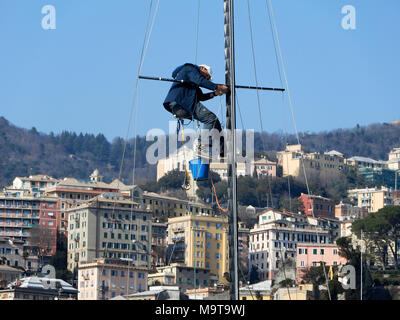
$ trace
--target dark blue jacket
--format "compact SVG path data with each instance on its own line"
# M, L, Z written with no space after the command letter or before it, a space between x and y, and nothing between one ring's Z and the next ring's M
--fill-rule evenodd
M164 106L171 102L175 102L193 115L194 105L199 101L209 100L211 96L203 93L199 87L203 87L215 91L217 87L216 83L211 82L201 75L199 66L187 63L176 68L172 73L172 77L177 80L184 80L186 83L173 83L164 102Z

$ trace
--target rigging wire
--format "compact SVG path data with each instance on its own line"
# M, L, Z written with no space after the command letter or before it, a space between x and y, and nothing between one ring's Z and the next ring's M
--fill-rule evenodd
M200 17L200 0L198 0L197 12L197 16L196 33L196 37L195 54L195 63L197 66L198 52L198 43L199 35Z
M288 82L284 59L281 47L279 35L276 23L276 19L274 13L272 5L272 0L270 4L269 4L268 0L266 0L267 5L267 9L270 10L271 15L272 19L272 23L274 28L274 31L278 46L279 50L280 59L282 64L282 69L284 77L289 103L292 119L296 134L297 141L300 146L300 139L297 127L297 125L294 113L293 102ZM310 193L309 185L305 169L304 160L302 155L301 159L302 161L302 165L306 184L309 195Z
M132 185L135 185L136 156L137 152L137 137L138 115L138 107L135 108L135 104L137 96L139 96L139 76L141 73L147 51L149 45L152 32L156 19L159 6L159 0L157 1L153 15L152 22L149 30L151 14L153 6L153 0L151 0L149 6L146 24L144 37L142 45L139 65L137 75L135 88L132 101L131 106L128 122L128 126L126 134L122 156L120 164L119 176L118 185L121 178L122 174L123 167L128 141L129 134L132 120L133 110L135 109L135 119L134 152L133 168L132 173ZM132 241L132 225L133 209L133 205L131 205L129 232L129 241ZM127 282L128 282L130 269L130 261L128 261L128 271ZM150 263L147 258L148 255L147 250L143 250L146 252L146 263ZM133 203L134 194L132 190L131 198ZM114 214L116 203L114 201L113 212ZM129 245L129 249L133 249L130 243ZM131 255L134 257L138 258L138 255ZM127 293L128 291L128 283L127 284ZM138 252L137 250L134 251Z
M288 83L285 65L278 31L276 21L272 4L272 0L270 3L266 0L267 9L270 15L273 27L279 50L280 59L281 59L283 73L285 81L289 102L290 109L295 130L298 144L300 145L300 139L295 118L294 114L293 101L291 96L290 89ZM303 152L300 152L301 156L301 160L304 176L308 194L309 197L311 194L308 181L304 163ZM326 274L325 266L323 265L324 272L330 301L331 299L331 295L330 291L329 284ZM318 230L318 221L314 214L314 206L312 209L312 214L313 218L317 220L316 232L317 240L317 244L319 235Z
M258 87L258 83L257 70L255 54L253 34L250 3L249 0L247 0L248 17L249 21L250 39L251 43L253 63L254 73L257 88ZM266 147L264 137L264 132L263 128L262 119L261 104L258 89L256 89L259 114L261 130L261 138L263 146L263 150L266 150ZM276 229L276 238L279 240L279 233L277 229L277 221L275 212L273 209L273 204L272 189L271 184L270 177L267 173L267 179L269 190L269 195L271 202L271 207L273 212L274 218L274 222ZM286 251L283 255L281 243L279 242L279 251L282 261L283 272L286 283L287 290L288 292L289 300L291 300L290 292L287 281L286 268L285 269ZM270 263L270 267L272 270L272 266Z
M136 96L138 89L139 83L139 79L137 76L135 88L132 101L131 103L131 107L129 116L128 121L128 126L124 143L124 146L121 160L120 165L119 178L120 178L122 174L123 164L127 147L128 140L132 117L134 107L135 107ZM141 70L144 61L146 42L148 36L149 30L149 25L150 21L153 2L153 0L150 1L150 2L146 25L145 28L145 32L141 50L140 60L138 68L138 72L137 74L139 77Z
M136 84L136 88L134 93L134 97L132 102L128 124L128 128L127 131L120 163L117 186L119 189L119 184L121 180L125 155L127 147L129 133L131 124L131 120L134 106L135 102L136 93L138 90L138 82L139 78L137 77ZM145 45L149 35L149 26L152 8L153 4L153 0L151 0L149 6L143 42L140 59L140 64L138 70L138 76L140 75L141 70L143 63L147 46ZM112 225L110 229L112 233L114 225L117 230L118 225L117 223L117 219L112 218L111 220L111 224L108 222L110 221L107 217L107 226ZM116 200L114 203L111 214L111 217L115 216ZM107 249L108 245L106 245L103 254L106 259L107 256ZM135 147L134 158L136 158L136 138L135 141ZM131 206L132 210L131 211L131 219L132 217L133 206ZM97 201L97 209L99 205L98 198ZM128 274L129 272L129 261L128 263ZM134 178L134 170L133 172L133 180ZM131 223L130 226L131 229Z
M274 29L273 27L271 15L268 3L268 1L266 1L266 13L268 13L268 17L269 25L273 42L274 47L274 51L276 63L278 69L278 73L280 82L282 88L284 87L281 68L279 61L278 54L276 39L274 35ZM282 92L282 96L283 116L283 124L285 140L285 149L288 144L288 136L286 123L285 106L285 97L284 92ZM288 194L289 208L289 212L292 212L291 193L290 182L290 178L288 174Z
M129 122L128 128L128 132L129 132L131 117L132 117L132 113L135 103L136 94L139 90L139 78L144 62L144 61L150 41L152 32L156 19L159 7L159 4L160 0L157 0L151 26L149 31L148 33L147 42L143 51L142 52L140 64L138 70L136 82L136 86L134 95L133 100L131 112ZM138 116L138 111L139 107L137 105L135 112L135 132L134 153L133 174L132 181L133 186L135 182L135 180L136 160L137 142L137 138Z

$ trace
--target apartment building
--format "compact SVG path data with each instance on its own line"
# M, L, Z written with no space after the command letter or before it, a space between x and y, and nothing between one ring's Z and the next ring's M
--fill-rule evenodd
M339 247L334 244L323 244L301 243L297 243L297 254L296 261L297 271L296 280L299 284L303 279L304 276L310 268L318 266L322 263L326 266L332 266L345 265L347 262L347 260L339 255Z
M391 188L387 188L382 186L381 188L374 188L354 189L348 190L348 196L356 203L358 207L364 208L365 207L368 211L368 213L375 212L384 207L388 205L393 205L393 191Z
M342 170L347 171L348 169L343 154L334 150L323 154L315 152L313 153L308 153L304 152L302 145L287 145L284 151L277 152L278 165L282 166L283 176L292 176L297 177L303 174L303 162L305 169L310 169L323 170L333 172L337 172Z
M242 222L238 222L238 251L239 267L242 271L248 269L249 253L250 233L250 229L246 227L246 225Z
M387 167L392 170L400 170L400 148L394 148L389 152L388 157Z
M57 198L48 196L28 193L20 190L12 190L10 189L5 192L0 194L0 236L21 240L33 247L40 247L43 256L50 256L56 253L57 232L56 227L58 213L57 206Z
M151 261L151 245L152 213L146 210L140 209L138 203L126 199L118 193L104 193L99 196L75 206L66 211L69 216L68 239L68 269L71 271L78 267L78 262L85 263L91 262L98 258L119 258L132 259L135 265L142 266L149 268Z
M116 180L109 184L102 181L102 177L97 169L90 175L90 181L79 181L74 178L66 178L58 180L56 184L51 186L46 189L46 193L57 198L57 204L59 211L59 217L57 221L57 228L59 235L59 244L66 247L66 240L68 236L68 217L67 210L80 203L82 203L106 192L119 192L119 188L127 187L124 184L120 183Z
M259 177L269 176L272 177L276 177L276 175L277 163L264 158L262 158L251 163L250 167L250 171L252 175Z
M189 267L207 269L216 276L218 283L224 284L228 283L224 274L229 272L228 224L228 219L222 216L210 215L203 213L168 219L168 261L182 263Z
M147 284L148 268L136 266L133 261L121 259L100 258L88 263L80 263L78 269L78 300L107 300L119 296L131 294L138 292L146 291L148 288Z
M166 259L167 257L167 223L162 223L153 220L152 225L152 238L151 245L152 251L151 264L153 270L157 267L165 266L167 263Z
M270 209L259 215L258 223L250 231L250 252L249 267L254 266L258 268L260 280L272 280L282 264L287 259L295 259L297 243L321 243L325 244L333 242L336 236L335 233L339 234L340 228L338 222L337 226L338 230L334 233L331 232L329 221L324 218L313 218L300 214L296 214Z
M352 157L347 159L346 162L348 166L356 167L357 168L361 167L372 168L384 168L386 164L386 162L385 161L370 159L372 158L358 156L354 156Z
M37 271L39 259L36 255L32 255L26 242L23 240L13 239L15 238L0 237L0 259L3 259L2 263L5 265L15 267L21 267L27 270L33 271Z
M215 162L211 162L210 165L210 170L216 173L220 176L221 180L228 180L228 163L222 162L221 163ZM243 162L237 162L236 169L236 173L238 177L241 176L250 176L251 174L251 165L248 164Z
M195 268L186 266L181 263L173 263L167 266L157 268L157 272L148 275L148 282L149 286L170 285L175 286L179 286L180 290L184 292L191 289L199 289L209 287L213 287L217 283L217 279L215 275L211 273L209 269L203 268Z
M29 191L29 192L34 193L36 192L43 193L49 188L53 187L57 184L58 180L48 175L31 175L28 177L16 177L14 178L12 187L13 189Z
M314 217L308 216L307 218L307 222L312 226L313 226L319 230L327 230L329 233L329 237L331 241L334 241L338 239L341 235L340 231L341 229L341 224L342 222L335 218L319 217Z
M315 195L310 195L301 193L299 199L303 207L302 212L309 216L313 216L333 218L335 215L335 202L330 199Z
M335 217L340 220L343 221L352 220L357 219L364 218L368 215L368 211L367 207L361 207L355 206L347 203L343 203L342 201L337 205L335 205Z
M167 222L169 218L185 216L192 213L194 214L203 213L210 214L215 214L215 210L210 206L205 204L198 201L188 200L181 199L169 196L161 195L156 193L144 191L141 195L139 200L134 198L137 202L141 202L144 208L153 212L153 218L163 223Z

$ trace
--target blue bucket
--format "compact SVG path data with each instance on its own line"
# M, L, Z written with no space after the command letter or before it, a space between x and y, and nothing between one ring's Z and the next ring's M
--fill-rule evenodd
M190 169L192 173L194 180L207 180L208 178L209 167L209 163L204 163L201 158L197 158L190 161L189 162Z

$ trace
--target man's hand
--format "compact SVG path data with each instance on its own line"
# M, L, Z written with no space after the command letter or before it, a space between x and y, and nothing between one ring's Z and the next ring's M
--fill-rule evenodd
M223 85L217 85L217 91L216 89L215 94L219 96L225 94L229 92L229 88L227 86Z

